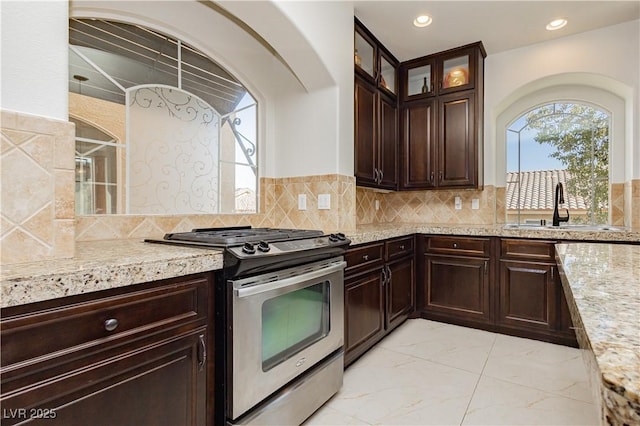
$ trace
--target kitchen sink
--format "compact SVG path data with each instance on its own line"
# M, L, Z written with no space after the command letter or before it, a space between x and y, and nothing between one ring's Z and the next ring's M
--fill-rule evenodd
M626 230L624 228L607 225L597 225L575 224L563 224L559 226L532 224L507 224L504 229L521 229L544 230L560 230L583 231L606 231L621 232Z

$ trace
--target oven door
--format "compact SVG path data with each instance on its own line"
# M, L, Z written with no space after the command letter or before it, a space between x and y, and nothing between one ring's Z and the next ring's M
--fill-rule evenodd
M344 296L343 273L346 263L341 257L229 282L232 289L232 331L230 344L232 348L232 374L228 412L234 420L268 396L343 346L343 326Z

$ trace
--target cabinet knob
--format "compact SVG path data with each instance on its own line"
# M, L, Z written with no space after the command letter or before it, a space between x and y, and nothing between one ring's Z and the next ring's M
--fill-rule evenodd
M104 325L106 331L113 331L118 327L119 323L117 319L112 319L114 318L105 320Z
M400 250L404 250L405 249L405 245L401 245L399 246Z
M367 255L363 255L363 257L362 257L364 261L368 261L369 260L369 256Z
M458 248L458 244L457 243L453 243L453 248Z

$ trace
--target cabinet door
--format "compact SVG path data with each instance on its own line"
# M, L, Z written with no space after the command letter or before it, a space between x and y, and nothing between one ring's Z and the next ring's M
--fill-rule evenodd
M383 48L379 47L378 49L380 62L379 65L380 71L379 76L378 87L394 97L397 95L397 72L398 64L396 60L388 53Z
M454 321L463 320L477 322L491 322L491 317L489 287L489 260L480 258L426 255L424 263L425 267L424 276L425 281L424 298L424 308L426 312L431 312L442 318L448 318Z
M477 56L477 48L466 48L468 49L457 50L441 55L437 59L439 81L437 87L438 93L442 95L448 93L455 91L473 89L475 85L476 66Z
M512 326L521 329L542 330L547 331L553 329L556 318L556 298L553 274L554 265L542 263L526 262L500 261L499 294L499 311L498 320L500 324Z
M386 98L386 96L378 95L380 112L379 110L380 124L379 129L380 159L379 163L380 179L379 186L386 189L397 189L397 143L398 137L397 114L397 109L395 101Z
M384 298L382 276L382 270L378 269L357 277L345 280L345 365L349 364L372 346L383 337L385 331L384 326Z
M376 90L370 85L356 77L355 82L355 97L354 102L355 110L354 114L355 118L355 124L354 128L355 134L355 157L354 172L358 184L376 185L376 175L375 171L377 162L376 137L377 137L375 129L376 123Z
M433 96L435 92L434 87L435 68L433 59L425 58L420 58L415 60L404 62L401 66L401 71L402 97L403 101L423 98L429 96Z
M475 187L478 181L477 176L477 150L475 106L475 95L473 90L439 97L438 103L439 107L438 114L439 120L438 143L438 157L439 161L438 182L438 187Z
M119 356L114 356L76 370L62 371L54 366L48 371L38 371L38 376L50 376L26 388L2 394L2 403L4 414L2 425L14 424L26 420L27 416L40 414L42 417L31 424L62 425L155 425L204 425L206 421L206 367L205 356L206 329L200 329L186 335L121 352ZM18 409L26 409L23 416Z
M387 317L386 322L387 328L387 332L399 325L408 318L414 307L415 282L414 273L414 260L412 256L411 257L388 264L388 268L389 278L386 286L387 292Z
M364 27L356 20L355 24L354 39L354 57L355 71L363 77L374 84L378 73L378 64L376 59L378 54L376 48L376 42Z
M434 127L435 120L434 101L428 101L415 105L408 106L403 109L403 128L402 177L401 184L404 189L416 189L433 188L436 184L436 168L435 134Z

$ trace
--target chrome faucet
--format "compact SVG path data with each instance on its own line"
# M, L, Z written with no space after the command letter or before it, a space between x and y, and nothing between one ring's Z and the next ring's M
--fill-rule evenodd
M560 216L558 206L559 208L559 204L564 204L565 200L564 199L563 187L562 183L557 183L555 190L554 207L552 225L555 226L559 226L560 222L569 222L569 212L566 208L566 216L562 217Z

